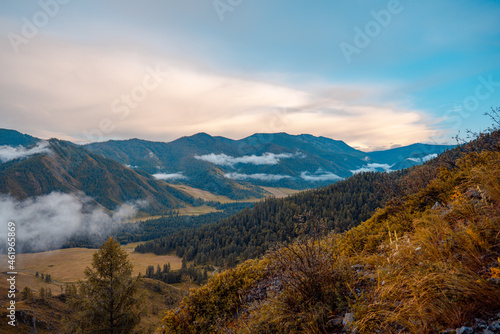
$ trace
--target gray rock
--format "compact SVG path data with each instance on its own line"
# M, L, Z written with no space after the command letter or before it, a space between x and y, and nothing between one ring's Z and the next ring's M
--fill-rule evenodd
M500 331L500 320L497 320L495 321L491 323L490 322L489 329L495 331Z
M347 327L351 327L351 326L354 321L354 314L352 313L346 313L343 319L342 324Z
M455 332L458 334L474 334L475 330L473 329L475 328L469 327L464 326L460 328Z

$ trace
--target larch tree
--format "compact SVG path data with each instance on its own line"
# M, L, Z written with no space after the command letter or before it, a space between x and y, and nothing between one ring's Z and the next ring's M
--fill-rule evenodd
M139 277L135 278L131 275L133 267L128 259L128 255L111 236L93 256L91 267L87 267L84 272L86 280L81 282L78 293L68 300L73 315L66 325L66 332L71 333L93 333L120 334L131 333L140 321L140 302L136 295L139 287Z

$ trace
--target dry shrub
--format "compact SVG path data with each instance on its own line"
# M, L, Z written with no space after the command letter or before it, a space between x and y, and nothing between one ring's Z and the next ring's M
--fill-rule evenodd
M335 249L321 241L308 238L303 238L291 245L272 251L268 255L271 260L269 268L270 274L280 282L281 288L277 293L268 300L269 304L265 313L260 314L266 318L266 322L274 323L281 333L332 333L336 330L340 330L339 323L335 324L332 320L347 307L347 300L352 291L350 285L354 280L353 271ZM272 314L272 319L265 315Z

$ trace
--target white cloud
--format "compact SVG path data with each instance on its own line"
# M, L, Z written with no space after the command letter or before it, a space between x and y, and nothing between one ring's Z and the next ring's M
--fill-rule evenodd
M246 76L233 76L174 59L169 59L140 48L131 53L111 46L94 47L82 44L63 42L44 36L43 43L32 43L18 55L5 48L0 48L0 62L3 66L0 82L0 108L3 112L2 126L21 130L42 138L54 136L77 141L97 140L96 132L102 134L102 139L139 137L145 139L166 141L200 132L239 138L258 132L286 132L292 134L308 133L344 140L352 146L365 148L386 146L391 143L406 144L425 141L436 133L429 128L425 114L390 102L376 103L380 96L395 87L376 88L368 83L355 86L341 82L330 84L310 84L298 89L276 81L272 83ZM113 108L112 103L134 92L138 98L128 106L121 102ZM158 72L158 86L154 80L145 80L150 73L149 67ZM140 90L145 84L153 89Z
M371 163L366 165L368 166L366 167L371 168L378 168L383 169L390 172L392 165L387 164L375 163Z
M34 250L39 251L62 246L71 236L77 234L81 236L88 235L94 238L104 238L123 222L136 214L138 206L145 205L141 202L121 205L113 213L108 213L100 207L92 206L90 198L76 195L54 192L47 195L30 198L23 200L18 200L8 195L0 195L0 219L3 223L0 229L0 246L4 246L7 239L7 222L11 221L16 224L16 243L20 252L23 246L30 247Z
M213 153L206 155L201 156L195 155L194 158L200 160L209 162L217 165L224 166L233 166L239 163L245 164L262 165L275 165L279 163L281 159L287 158L291 158L295 156L294 154L284 153L276 154L267 152L260 156L253 155L249 156L235 157L229 156L225 154L215 154Z
M435 153L434 154L430 154L425 156L421 158L408 158L406 159L420 164L426 162L435 158L439 155Z
M283 179L292 179L293 177L287 175L273 174L258 173L254 174L248 174L232 173L228 173L224 175L224 176L231 179L238 180L243 180L250 179L266 181L279 181Z
M375 172L379 171L390 172L392 171L391 167L394 165L383 164L377 163L370 163L356 170L352 170L350 171L354 174L366 172Z
M430 154L425 156L425 157L422 158L422 162L426 162L431 160L437 157L439 155L435 153L434 154Z
M185 179L187 179L187 177L181 172L178 173L172 173L168 174L162 173L153 174L152 176L156 178L156 179L165 180Z
M16 159L24 158L35 154L46 153L50 153L49 144L48 142L44 141L37 143L34 147L26 148L22 146L15 147L9 146L3 145L5 146L0 146L0 161L5 162Z
M313 181L311 182L318 181L329 181L342 180L343 178L331 172L329 172L325 171L320 168L313 174L308 173L310 172L305 171L301 172L301 178L305 180L306 181Z
M409 160L419 164L426 162L437 157L439 155L437 154L430 154L420 158L408 158L405 160Z

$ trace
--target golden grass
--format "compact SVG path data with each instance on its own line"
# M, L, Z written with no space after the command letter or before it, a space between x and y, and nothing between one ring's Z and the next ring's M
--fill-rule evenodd
M294 189L279 187L260 187L270 193L277 198L282 198L287 197L294 194L301 192L303 190L298 190Z
M179 215L192 215L194 216L206 214L215 212L219 212L221 210L218 210L213 207L205 205L201 206L195 207L189 205L183 208L176 209L178 210Z
M400 333L402 328L411 333L435 333L448 328L456 328L481 315L492 316L500 307L500 291L497 284L490 279L493 275L498 256L500 241L499 223L500 183L499 175L500 153L485 153L487 154L467 156L460 163L463 180L453 190L442 209L427 210L418 218L413 218L413 230L400 240L390 240L379 254L379 261L375 265L378 279L373 291L360 302L353 305L356 309L358 321L356 323L359 333L370 333L377 329L387 333Z
M84 278L83 272L86 267L90 265L94 253L97 249L77 248L70 248L39 253L22 254L18 254L16 258L16 270L26 275L30 275L34 277L36 271L46 274L50 274L53 280L64 283L75 282ZM134 267L134 275L140 273L144 274L148 265L161 266L169 262L172 269L179 269L182 265L182 259L171 255L157 255L150 253L135 253L133 251L137 243L133 243L123 247L129 254L129 259ZM0 255L0 271L7 271L7 260L6 255Z
M148 220L152 219L156 219L164 217L161 215L149 216L145 215L147 216L142 216L128 219L122 222L123 224L130 223L137 223Z
M251 202L261 201L262 200L258 198L254 198L242 200L233 200L226 196L218 195L213 194L208 191L203 190L185 185L173 184L168 184L172 187L196 198L200 198L207 201L213 201L223 203Z
M168 184L171 186L196 198L200 198L207 201L213 201L223 203L255 202L261 201L263 198L259 198L251 197L250 199L236 200L231 199L226 196L216 195L204 190L199 189L195 188L185 185L173 184ZM279 187L259 187L268 192L267 196L274 196L278 198L281 198L298 193L303 190L298 190L294 189Z

